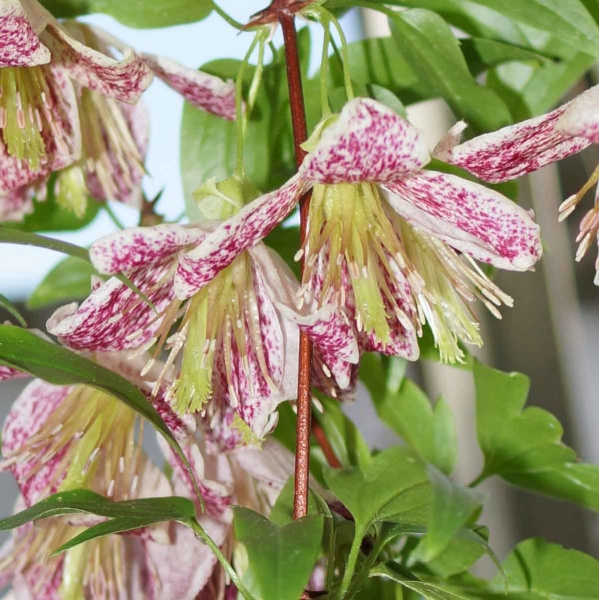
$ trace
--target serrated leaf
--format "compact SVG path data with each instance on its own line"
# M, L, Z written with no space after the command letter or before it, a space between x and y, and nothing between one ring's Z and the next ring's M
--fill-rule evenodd
M195 477L183 452L173 435L156 410L141 391L125 378L67 349L39 337L30 331L10 325L0 325L0 363L40 378L54 385L63 385L82 384L91 386L109 393L123 402L151 423L154 427L165 439L181 459L188 469L194 482Z
M27 324L24 318L20 312L13 303L0 293L0 307L6 311L16 320L24 327L27 327Z
M507 108L499 96L493 91L477 84L469 71L458 42L450 28L441 17L430 11L422 9L412 9L398 12L396 17L389 20L394 39L405 58L426 86L431 97L442 96L457 114L465 119L476 129L485 131L497 129L511 122L511 117Z
M512 19L545 31L578 49L595 56L599 55L599 28L580 0L519 0L470 0L474 3L485 6Z
M316 561L322 538L323 522L322 515L308 516L281 527L271 522L260 514L243 507L234 507L234 529L237 542L241 545L247 554L247 567L241 575L242 580L253 595L262 600L297 600L302 593L309 579Z
M86 297L91 292L91 278L96 272L92 265L77 258L67 257L53 268L36 287L27 301L27 308L32 309L38 309L46 306Z
M208 16L212 10L211 0L128 0L124 2L118 0L41 0L55 17L70 18L86 14L101 13L110 15L122 23L131 27L142 28L150 28L163 27L199 21Z
M453 416L449 405L441 398L434 407L423 392L411 380L404 378L405 361L395 357L389 358L367 353L362 359L360 377L367 387L379 417L390 427L424 459L448 474L452 472L457 459L457 438Z
M476 388L477 426L478 440L484 455L484 466L479 481L492 475L498 475L514 485L561 499L568 500L599 512L599 466L578 462L575 451L561 442L563 430L558 420L551 413L536 407L525 408L530 382L526 376L516 373L502 373L476 361L473 370Z

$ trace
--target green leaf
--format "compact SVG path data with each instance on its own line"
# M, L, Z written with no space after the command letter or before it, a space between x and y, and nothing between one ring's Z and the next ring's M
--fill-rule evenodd
M458 592L445 589L438 584L429 583L418 580L415 576L403 569L396 563L391 562L378 565L371 570L370 577L379 577L394 581L406 588L413 591L427 599L434 600L469 600L470 596L463 595Z
M429 465L427 469L433 489L433 499L427 537L423 541L419 548L422 558L427 562L439 556L461 529L472 522L480 513L485 496L479 492L465 487L451 480L434 467Z
M27 324L24 318L20 312L9 299L0 293L0 307L6 311L16 320L24 327L27 327Z
M538 65L543 64L551 64L550 59L531 51L513 45L482 38L468 38L461 41L461 48L471 73L476 76L492 67L506 62L519 61L524 61L533 63Z
M518 600L526 598L535 599L547 598L553 600L596 600L599 587L599 561L579 551L566 549L558 545L551 544L539 539L530 539L518 544L503 563L503 567L508 579L509 591L506 595L502 577L497 576L489 586L488 591L496 593L475 595L482 598L502 598Z
M71 351L39 337L30 331L9 325L0 325L0 363L28 373L55 385L83 384L105 391L123 402L151 423L170 445L186 466L195 482L195 477L183 452L173 435L156 410L141 391L125 378Z
M369 447L354 423L341 410L339 402L319 395L319 401L323 407L323 412L317 411L313 412L314 417L324 431L337 457L344 467L357 466L363 467L367 466L371 459Z
M10 517L0 520L0 530L12 529L23 525L29 522L56 516L77 513L86 513L109 518L123 518L145 520L147 524L168 520L186 520L195 516L195 508L193 502L188 499L180 497L170 497L148 498L118 502L114 502L90 490L79 489L57 493Z
M46 306L64 302L68 300L76 300L86 297L91 292L91 276L97 273L91 264L74 257L67 257L53 268L37 286L27 301L27 308L32 309L38 309Z
M410 525L426 524L431 501L431 488L424 465L407 447L392 447L373 457L370 463L362 468L354 467L343 469L325 469L324 474L325 480L330 489L349 510L355 519L357 531L365 531L374 523L383 519Z
M504 103L492 90L478 85L470 73L457 41L450 28L441 17L431 11L420 9L413 9L399 12L390 21L393 37L405 58L426 86L431 97L435 95L443 97L457 114L465 118L475 128L481 130L494 130L511 122L511 117Z
M73 244L55 239L27 232L14 229L4 226L0 226L0 242L21 245L27 245L44 248L66 254L80 259L89 262L89 254L87 250Z
M561 499L568 500L599 512L599 466L578 462L576 453L561 441L563 430L558 420L548 412L536 407L524 408L530 385L529 378L519 373L502 373L476 361L473 369L476 389L477 427L478 440L484 455L484 468L477 482L492 475L498 475L514 485Z
M512 19L546 31L561 40L584 52L595 56L599 55L599 28L583 4L578 0L471 0L476 4L482 5L492 9Z
M43 4L57 17L70 18L84 14L103 13L110 15L122 23L131 27L142 28L152 28L163 27L199 21L208 16L212 10L212 0L128 0L124 2L117 0L41 0Z
M292 475L289 479L281 491L270 513L269 518L275 525L283 526L293 521L294 499L294 479ZM320 514L331 515L325 501L318 496L311 490L309 490L308 501L308 516L312 516Z
M321 542L324 518L320 515L305 517L281 527L271 522L260 514L243 507L234 507L234 527L236 539L247 555L247 563L245 571L241 574L242 580L253 595L262 600L297 600L302 593L309 579L316 561ZM239 570L239 559L237 563Z
M457 458L457 439L453 415L449 406L445 400L439 399L433 407L425 394L411 380L404 378L405 361L396 357L388 358L373 354L368 354L363 357L360 370L360 377L367 387L379 417L390 427L425 460L431 463L448 475L453 471Z
M475 531L469 532L477 537L472 537L461 534L451 540L446 549L439 554L435 559L426 562L426 568L445 579L457 574L467 571L485 554L492 556L490 548L486 543L488 538L488 531L483 527L477 527Z

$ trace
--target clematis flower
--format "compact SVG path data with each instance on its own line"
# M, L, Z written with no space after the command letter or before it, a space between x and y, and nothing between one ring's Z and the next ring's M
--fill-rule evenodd
M546 114L479 136L460 144L461 135L467 125L462 122L457 123L437 147L434 152L438 158L466 169L481 179L495 183L509 180L537 170L581 151L590 145L599 143L599 86L595 86L571 101ZM580 262L594 241L599 241L599 214L598 191L593 206L581 220L577 241L579 245L575 259ZM592 174L581 190L567 199L560 205L560 221L566 219L575 209L589 190L599 182L599 166ZM596 263L595 285L599 285L599 257Z
M147 129L143 107L133 106L152 80L152 70L194 105L229 119L234 119L234 85L159 57L147 55L143 58L121 42L100 30L75 22L60 24L36 1L3 0L0 6L0 131L0 207L0 218L14 218L31 209L31 185L44 186L50 173L62 169L57 186L57 196L64 203L81 212L88 191L100 200L114 199L138 206L140 198L139 185L144 172L143 163L147 141ZM121 60L115 58L112 48L122 53Z
M55 492L78 488L91 489L116 500L173 495L185 487L176 481L169 482L163 473L151 463L142 450L139 418L130 408L103 392L83 386L56 387L35 379L23 392L10 411L4 427L2 441L5 469L10 469L19 484L23 504L30 505ZM207 585L216 561L210 550L198 542L191 531L179 524L163 524L130 534L98 538L67 551L64 555L51 559L50 553L82 530L82 520L69 517L59 517L22 527L0 555L0 581L13 581L14 593L19 598L132 598L182 598L192 600ZM153 401L175 434L182 439L190 435L190 424L173 415L161 394ZM122 355L100 357L102 361L141 384L138 369L141 365ZM223 544L228 527L208 512L200 518L201 524L218 544Z
M329 339L344 340L349 336L363 350L374 350L415 359L418 354L417 336L421 324L428 321L443 359L452 362L463 357L457 341L481 344L478 325L469 305L477 297L497 316L497 306L513 302L485 276L473 259L501 268L520 271L531 268L541 255L539 231L530 214L497 192L453 175L422 169L431 159L422 134L407 121L376 101L359 98L347 104L338 117L317 129L317 139L310 141L311 150L296 175L280 189L257 198L204 237L194 249L181 256L178 276L198 287L205 285L246 250L253 247L290 213L303 193L312 188L306 243L298 254L306 262L299 301L313 312L327 306L347 315L352 325L343 332L329 330Z
M192 226L164 225L126 230L109 235L92 245L90 257L98 271L105 274L126 273L134 284L154 303L155 310L134 292L115 278L96 286L91 295L79 307L76 303L58 309L47 323L48 330L73 349L103 352L154 346L154 357L166 346L171 349L165 369L170 369L182 353L177 379L171 390L170 400L177 414L201 413L211 426L238 429L237 441L261 438L276 425L275 408L279 402L296 397L298 328L282 313L293 299L298 285L286 264L262 244L241 255L206 285L198 286L178 274L180 253L198 244L214 224ZM171 328L180 319L177 331L171 336Z

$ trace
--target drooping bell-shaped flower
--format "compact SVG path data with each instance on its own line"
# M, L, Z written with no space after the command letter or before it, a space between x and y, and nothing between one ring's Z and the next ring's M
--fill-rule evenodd
M509 180L537 170L542 167L577 153L590 145L599 143L599 86L595 86L569 102L546 114L479 136L460 144L460 137L466 126L463 122L457 123L435 149L435 156L450 163L464 168L483 180L495 183ZM577 241L579 245L575 259L580 262L593 242L599 242L599 191L596 191L594 204L581 221ZM575 209L589 190L599 182L599 167L597 167L580 191L566 199L560 206L560 221L566 219ZM595 285L599 285L599 257L596 263Z
M153 347L156 358L165 345L170 349L167 368L177 364L177 379L171 390L171 401L178 414L201 412L214 428L220 423L246 432L244 439L262 437L274 427L277 415L272 413L278 403L296 397L298 326L286 317L286 310L291 310L298 285L288 267L264 245L259 245L238 257L203 285L196 285L193 274L180 269L180 255L196 246L219 222L209 222L190 226L165 225L127 230L110 235L91 245L92 262L99 272L109 274L126 273L134 284L153 302L154 308L116 278L98 286L80 306L70 305L58 310L48 322L48 330L74 349L102 351ZM171 335L171 330L177 321L177 331Z
M182 489L176 481L171 484L160 470L151 463L141 447L140 419L132 410L111 395L85 386L56 387L35 379L23 392L12 407L4 427L2 439L4 467L13 473L21 490L23 504L30 505L54 492L80 488L93 490L115 500L172 495ZM0 557L0 579L12 581L15 594L20 598L49 599L86 597L95 599L182 598L193 600L209 580L216 561L210 550L195 539L192 532L180 525L160 525L131 534L98 538L70 550L57 558L50 558L51 552L90 525L89 519L57 517L20 528ZM139 372L142 364L122 355L97 357L111 367L143 385ZM153 401L172 431L183 440L192 433L188 425L170 413L161 393ZM228 527L210 515L201 516L201 523L218 544L223 543Z
M480 343L478 324L469 305L477 297L497 315L496 306L512 303L482 272L472 258L504 269L521 271L531 268L541 255L539 231L530 214L497 192L456 176L422 169L431 159L423 137L409 122L378 102L359 98L347 104L338 117L322 125L298 174L280 189L256 199L205 237L194 250L183 255L179 271L187 271L199 287L243 252L252 247L288 215L304 192L312 187L307 239L299 254L306 263L299 301L315 309L331 306L348 316L353 326L343 334L353 336L363 350L375 350L414 359L418 354L417 337L421 323L429 322L444 361L460 360L462 355L457 341Z

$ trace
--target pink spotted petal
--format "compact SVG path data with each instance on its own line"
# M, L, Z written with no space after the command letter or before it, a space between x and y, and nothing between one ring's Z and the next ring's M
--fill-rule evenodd
M29 67L48 63L51 57L48 48L41 43L38 36L47 24L46 12L36 1L3 0L0 6L0 68L7 67Z
M502 195L483 186L449 174L427 171L385 184L388 202L394 210L416 227L481 261L500 268L521 271L531 268L540 258L542 253L539 227L534 221L531 214Z
M122 118L123 124L127 129L138 151L138 157L133 153L124 154L111 143L110 135L106 139L106 151L97 159L104 164L109 164L113 175L110 185L114 187L114 191L110 190L97 175L98 169L90 169L86 163L86 184L91 195L98 200L116 200L139 210L142 202L142 194L141 183L145 173L143 165L148 147L149 117L145 104L141 101L132 105L111 100L114 111Z
M346 104L336 121L324 130L316 147L305 160L299 171L301 178L325 184L371 182L385 181L392 177L418 170L429 162L430 156L426 143L421 133L406 120L384 105L371 99L358 98Z
M33 184L20 187L0 197L0 222L20 221L34 210L33 198L39 200L45 200L47 185L47 178L43 178L38 182Z
M154 74L179 93L188 101L196 107L231 121L235 120L236 116L235 85L233 81L224 81L217 77L186 67L170 59L149 54L142 54L143 58Z
M48 25L43 40L52 52L52 61L68 72L69 76L85 87L99 92L105 95L120 101L133 103L137 101L142 93L152 82L153 76L150 70L142 59L130 48L124 49L122 59L118 60L89 47L77 40L59 25Z
M0 382L5 381L16 379L25 378L29 376L28 374L4 365L0 365Z
M230 264L240 253L254 246L261 240L292 211L307 186L296 175L280 189L260 197L248 204L235 215L221 224L200 243L197 248L181 256L175 282L176 295L181 299L186 299L211 280L224 268Z
M599 86L595 86L583 93L567 105L566 109L556 125L556 130L566 135L574 137L584 138L596 144L599 143Z
M79 306L75 303L57 309L47 322L47 330L72 349L105 352L111 352L142 347L151 340L163 320L159 315L173 299L172 283L168 276L170 269L170 262L155 264L152 269L139 269L130 273L130 280L153 302L158 314L135 292L115 278L110 279L92 292L88 298Z
M217 563L216 558L211 550L197 539L190 529L180 524L173 524L173 538L170 544L161 544L149 541L146 546L148 570L150 574L147 597L159 600L194 600L208 582ZM200 523L211 538L220 546L225 542L230 527L207 516L201 516Z
M15 456L19 454L27 440L36 433L54 411L58 409L72 388L68 386L54 386L40 380L36 379L25 388L13 405L6 419L2 433L2 454L5 459L5 465L13 474L20 488L26 502L29 506L41 499L41 494L46 493L49 483L54 482L54 488L60 481L60 476L56 473L64 454L60 452L40 465L40 459L43 454L44 448L39 448L39 455L35 454L26 459L10 460Z
M128 272L139 267L150 267L167 259L187 246L199 243L206 236L200 228L175 225L163 224L152 227L144 227L130 228L107 235L94 243L90 249L90 257L94 266L100 273L113 274L121 272Z
M566 133L566 127L571 127L571 119L560 125L570 103L549 113L501 129L497 131L479 136L459 145L460 135L466 126L463 122L455 125L445 138L441 140L433 152L434 157L465 169L485 181L496 183L516 178L581 151L591 143L589 138L573 136ZM571 131L577 131L574 126Z

